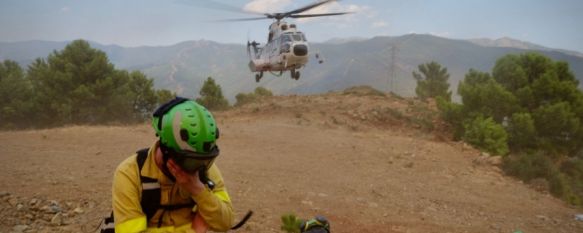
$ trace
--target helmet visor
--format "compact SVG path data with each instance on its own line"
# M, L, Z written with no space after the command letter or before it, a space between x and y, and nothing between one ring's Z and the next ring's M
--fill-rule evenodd
M170 158L174 160L176 164L182 168L186 172L190 174L194 174L199 170L203 168L208 169L213 163L215 159L219 154L219 150L217 146L216 146L211 149L209 153L199 153L188 151L177 152L173 150L169 150L169 154Z

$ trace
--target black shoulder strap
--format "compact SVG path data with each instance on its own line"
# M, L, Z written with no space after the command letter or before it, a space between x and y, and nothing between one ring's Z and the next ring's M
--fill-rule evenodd
M137 152L137 162L140 173L146 160L148 155L149 148L145 148L138 151Z
M160 205L160 201L161 191L160 186L157 180L147 177L141 175L141 172L147 158L149 149L145 148L137 151L137 162L139 170L140 180L142 187L142 195L140 203L142 208L143 213L144 213L149 221L152 218L158 209Z

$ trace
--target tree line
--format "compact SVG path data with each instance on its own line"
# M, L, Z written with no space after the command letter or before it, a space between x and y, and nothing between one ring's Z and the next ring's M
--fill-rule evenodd
M416 93L421 98L435 98L443 119L451 126L455 139L462 140L493 155L503 156L503 167L506 172L527 182L537 179L546 181L550 192L574 205L583 205L583 93L578 88L579 82L566 62L556 61L535 52L516 55L507 55L498 59L490 74L471 69L459 84L457 92L461 98L461 103L452 102L448 81L449 75L446 68L434 62L420 65L419 70L422 74L412 73L418 82Z
M6 60L0 63L0 129L47 128L73 124L139 123L150 119L152 113L157 106L175 97L175 93L165 89L154 89L152 80L141 72L116 69L104 52L91 47L87 41L81 40L76 40L67 45L63 50L53 52L46 58L39 58L27 67L26 72L16 61ZM224 110L231 107L223 94L221 87L212 77L207 77L199 93L200 97L195 101L211 110ZM271 91L259 86L253 93L238 93L235 107L255 101L262 96L272 96Z
M81 40L76 40L67 45L63 50L52 52L46 59L38 58L24 70L15 61L7 60L0 63L0 129L44 128L71 124L134 123L149 119L151 112L161 103L173 98L175 94L167 90L158 90L154 89L152 80L139 71L128 71L116 69L104 52L91 48L88 42Z

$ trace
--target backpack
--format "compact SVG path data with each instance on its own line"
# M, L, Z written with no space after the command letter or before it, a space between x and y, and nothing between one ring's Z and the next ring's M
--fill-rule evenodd
M185 208L189 208L191 209L197 204L193 201L190 203L174 205L161 205L160 203L161 189L157 179L146 177L140 175L140 182L142 186L142 197L140 203L143 211L146 216L147 222L152 218L159 209L166 211L170 211ZM110 215L104 219L100 233L115 233L115 227L113 212L113 210ZM140 173L148 156L148 148L137 151L137 162ZM161 218L158 222L158 227L160 227L162 223ZM164 211L160 217L164 216Z

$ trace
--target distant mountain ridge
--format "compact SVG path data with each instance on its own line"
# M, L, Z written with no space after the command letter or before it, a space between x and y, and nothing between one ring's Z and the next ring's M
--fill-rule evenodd
M391 91L404 96L413 96L416 83L411 74L419 64L436 61L449 69L451 88L456 92L457 84L470 68L490 72L497 59L507 54L517 54L529 51L537 51L556 60L567 61L578 79L583 81L583 57L577 56L577 52L552 49L530 43L510 39L496 40L460 40L437 37L430 35L410 34L396 37L375 37L370 39L350 38L345 40L335 39L328 43L311 43L311 51L319 51L325 62L319 65L313 57L305 68L301 70L302 76L299 81L291 80L288 73L284 73L282 77L267 75L259 83L255 83L253 75L247 67L248 61L245 46L240 44L223 44L207 40L187 41L168 46L154 46L124 47L90 42L92 46L107 53L110 60L117 68L141 71L153 79L156 87L171 89L184 96L195 97L206 78L212 76L222 87L225 95L232 101L237 93L249 92L259 86L264 86L279 94L321 93L333 90L338 90L357 85L368 85L383 91ZM9 59L19 62L24 68L38 57L46 58L51 51L63 49L68 42L27 41L25 42L0 42L0 60ZM393 50L395 58L392 62ZM390 71L393 66L395 71Z
M583 57L583 53L575 51L561 49L557 49L551 48L546 47L532 43L511 38L507 37L501 37L503 38L495 39L482 38L474 39L469 39L468 41L475 43L482 46L491 47L501 47L516 48L530 50L552 51L556 51L575 56Z

